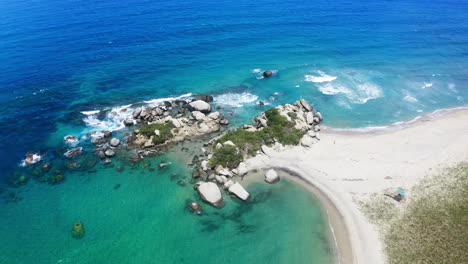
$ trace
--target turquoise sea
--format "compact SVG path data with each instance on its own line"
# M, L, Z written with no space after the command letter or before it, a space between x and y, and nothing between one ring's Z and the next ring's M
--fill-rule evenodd
M328 1L264 1L197 1L151 1L1 0L0 5L0 233L0 263L330 263L330 251L326 219L316 199L301 187L285 180L271 186L260 181L249 183L246 188L253 195L250 201L242 202L226 197L226 206L219 210L202 203L205 213L201 216L192 215L186 208L186 202L200 199L189 183L191 172L187 165L203 142L187 142L188 152L182 152L180 145L161 155L132 166L123 156L114 158L112 166L102 164L92 155L88 132L110 130L122 140L129 131L120 123L132 112L120 109L161 102L165 98L185 98L197 94L211 94L231 121L230 128L249 122L255 115L271 107L304 98L313 103L324 115L326 126L337 128L358 128L387 125L408 120L438 109L466 106L468 98L468 3L462 0ZM76 160L77 168L62 156L71 146L62 143L65 135L80 137L78 145L84 147L84 154ZM25 154L30 151L40 153L43 163L26 169L20 166ZM80 241L71 237L71 226L78 221L84 222L86 234ZM56 186L40 182L41 176L59 173L66 178ZM261 72L266 69L275 71L274 77L262 79ZM49 161L53 166L48 174L37 169ZM27 184L13 184L21 175L27 177ZM169 169L158 169L158 163L170 162Z

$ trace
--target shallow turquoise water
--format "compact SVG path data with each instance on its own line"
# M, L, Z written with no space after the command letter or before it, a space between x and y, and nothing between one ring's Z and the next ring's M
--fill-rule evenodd
M189 184L183 188L176 183L181 179L188 181L190 174L188 170L173 163L169 169L151 171L139 165L135 168L127 167L120 173L115 168L100 168L95 172L69 172L65 183L53 186L45 184L31 183L19 191L20 202L0 205L0 232L2 236L2 246L0 250L0 263L32 263L265 263L329 263L329 253L326 221L318 208L317 201L305 190L285 180L271 186L263 182L255 182L248 185L247 190L252 194L251 201L241 202L226 196L226 205L220 210L203 203L204 215L196 216L184 207L189 200L200 200ZM86 233L82 240L73 239L70 232L73 222L83 221ZM162 157L150 159L151 167L156 167ZM177 180L170 177L174 172L178 175ZM121 188L113 189L119 183Z

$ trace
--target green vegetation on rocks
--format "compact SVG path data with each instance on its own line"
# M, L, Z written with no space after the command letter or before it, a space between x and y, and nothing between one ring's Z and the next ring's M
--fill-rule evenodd
M226 145L222 147L217 149L216 149L211 160L210 161L210 166L218 165L219 164L223 166L224 167L228 167L232 168L237 167L239 163L243 161L243 156L237 151L236 147L230 145Z
M295 128L293 122L287 120L286 116L282 116L275 107L264 112L267 120L268 127L255 131L247 131L243 129L237 129L228 132L214 143L222 143L228 141L232 141L238 149L238 152L235 147L227 148L225 146L215 151L210 162L211 165L221 165L225 167L235 167L246 157L255 155L258 150L260 150L262 145L269 145L274 144L275 140L284 145L297 145L302 137L306 132Z
M172 137L172 134L171 129L173 128L173 124L170 122L166 122L168 123L160 124L151 124L145 125L140 128L140 133L144 135L149 138L149 137L153 136L153 143L158 144L162 144L164 143ZM155 135L155 130L159 130L159 136Z

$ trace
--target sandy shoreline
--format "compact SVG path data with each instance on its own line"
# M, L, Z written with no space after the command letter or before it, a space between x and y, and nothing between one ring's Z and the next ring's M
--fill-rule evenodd
M339 253L339 263L385 263L381 236L377 227L370 223L359 207L357 202L369 199L369 194L382 193L402 188L407 191L407 199L411 199L410 188L425 176L434 174L439 169L451 166L459 162L468 160L468 110L458 109L440 116L424 116L413 122L407 128L361 133L354 131L336 131L329 129L321 132L321 140L310 148L296 147L288 147L284 151L271 153L270 156L259 155L246 161L249 169L284 168L291 174L298 176L303 180L294 179L300 183L308 182L307 186L324 204L337 240L337 246ZM314 192L312 188L317 188L320 192Z

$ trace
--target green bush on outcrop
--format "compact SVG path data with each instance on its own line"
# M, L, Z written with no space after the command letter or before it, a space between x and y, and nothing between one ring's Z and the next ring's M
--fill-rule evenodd
M222 144L227 141L232 141L239 150L240 159L236 157L235 162L229 162L230 167L236 167L243 159L243 157L254 156L258 150L260 150L262 145L271 145L276 140L282 144L287 145L297 145L305 132L294 127L294 123L290 121L289 122L285 116L282 116L276 108L273 108L265 111L268 127L253 132L240 129L233 130L228 132L215 142ZM223 158L217 157L220 155L226 155L226 153L221 154L216 150L210 162L213 165L219 165L227 166L227 161L224 156Z
M242 154L238 153L236 147L230 145L226 145L222 147L217 149L216 149L210 161L209 165L212 166L221 165L224 167L233 168L238 166L238 165L243 159Z
M162 124L153 124L145 125L143 126L139 129L141 134L146 135L144 136L149 137L153 136L153 143L157 144L161 144L166 142L166 141L172 137L172 134L171 129L173 128L173 124L170 122ZM159 130L160 134L161 135L157 136L156 137L155 130Z

